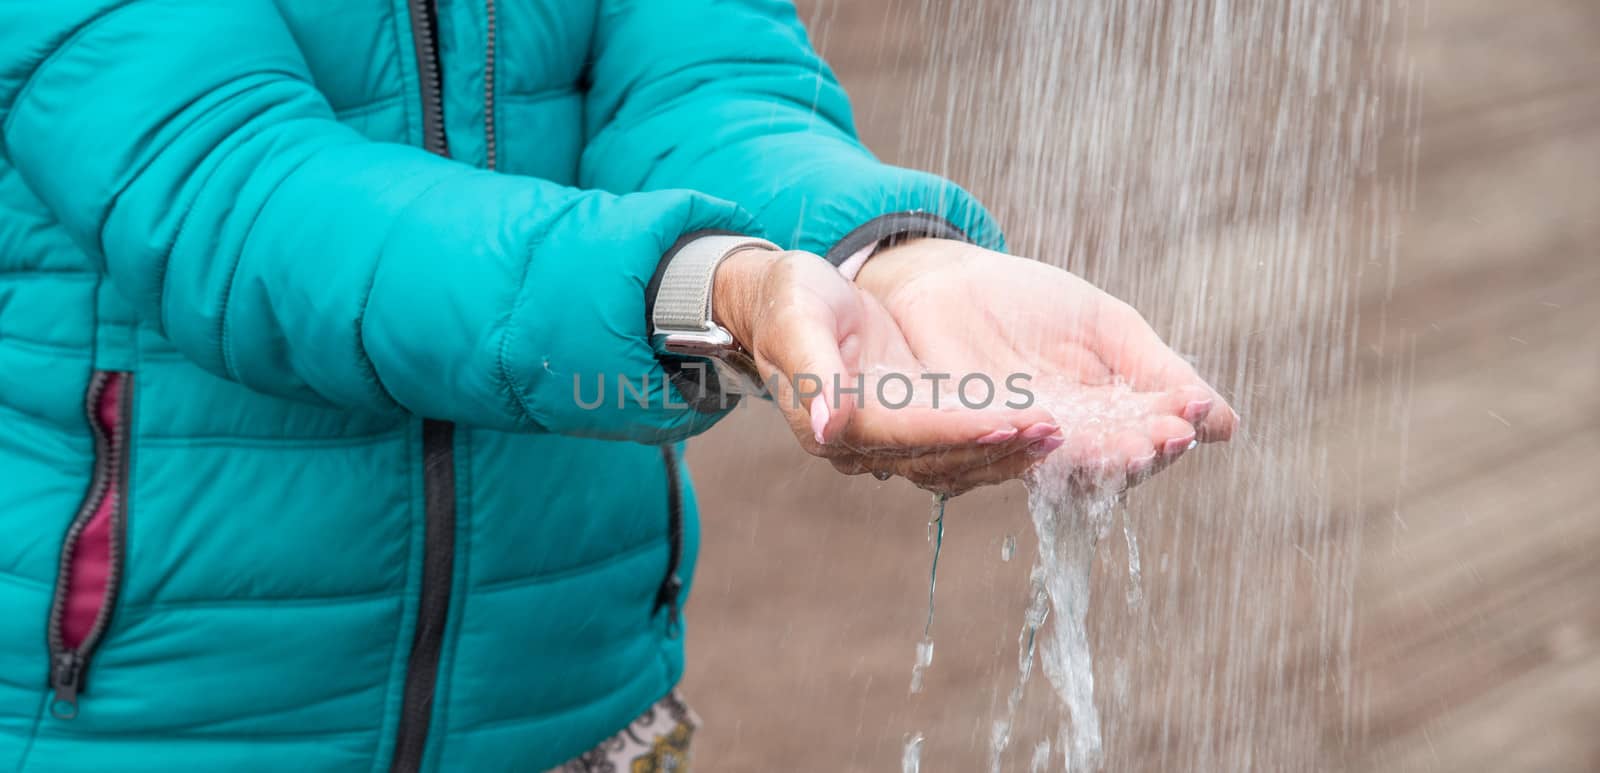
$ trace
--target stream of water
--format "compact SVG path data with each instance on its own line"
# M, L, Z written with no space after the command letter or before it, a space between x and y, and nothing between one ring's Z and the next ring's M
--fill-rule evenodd
M1115 496L1076 489L1046 467L1029 481L1030 514L1039 543L1026 590L1016 560L1030 545L1000 536L993 608L981 611L1003 654L984 633L947 625L939 632L940 668L991 658L992 706L957 715L916 716L930 759L955 770L1080 770L1162 770L1325 769L1321 751L1362 733L1365 687L1352 671L1353 596L1363 536L1352 513L1385 509L1385 481L1363 476L1361 460L1379 456L1371 430L1402 428L1409 402L1404 370L1387 380L1360 377L1405 359L1408 345L1384 322L1383 304L1397 285L1400 219L1414 197L1422 88L1403 43L1412 25L1427 23L1423 0L1170 0L886 0L865 12L866 0L809 0L831 49L896 74L891 98L857 99L863 125L889 128L869 141L900 148L891 160L948 176L978 194L1005 228L1010 250L1072 271L1134 306L1247 420L1228 448L1198 450L1114 507ZM970 513L962 498L952 503L947 549L957 549L980 514L1015 530L1018 511ZM1095 555L1110 555L1125 542L1128 561L1098 575L1117 581L1091 606L1088 593ZM952 607L953 589L985 578L945 576L946 618L977 613ZM933 637L916 647L917 675L930 667ZM1088 654L1098 641L1102 665L1098 697ZM912 710L935 705L944 696L926 688Z
M1027 478L1028 508L1039 546L1031 574L1029 603L1018 641L1018 681L1008 697L1004 714L992 722L990 770L999 773L1012 738L1012 725L1037 661L1067 715L1055 744L1066 757L1067 770L1097 769L1102 761L1101 724L1094 700L1093 661L1087 631L1091 571L1097 544L1110 532L1126 483L1122 462L1110 465L1105 451L1120 432L1141 432L1153 415L1151 407L1157 395L1138 393L1121 383L1089 388L1061 383L1042 383L1038 398L1071 439L1065 447L1036 466ZM932 626L939 551L943 544L946 497L934 495L929 527L933 553L929 580L928 617L913 669L911 692L919 692L933 653ZM1127 598L1130 609L1139 604L1138 553L1131 523L1126 515L1122 526L1128 540L1130 585ZM908 772L919 766L923 738L919 733L907 742L903 761ZM1030 763L1033 770L1047 770L1052 757L1049 739L1037 743ZM1007 536L1001 559L1008 562L1015 543Z
M998 773L1011 736L1011 722L1032 671L1030 662L1036 657L1068 719L1058 731L1056 745L1065 756L1068 770L1098 769L1102 761L1101 721L1094 700L1093 660L1087 632L1091 572L1098 542L1109 534L1127 481L1120 464L1107 471L1100 458L1119 432L1140 431L1150 418L1153 396L1136 393L1121 384L1093 390L1047 385L1040 392L1041 402L1073 440L1032 470L1027 479L1028 506L1038 545L1032 576L1030 600L1019 644L1019 680L1007 702L1007 714L993 723L991 771ZM1138 552L1127 519L1123 529L1128 536L1131 586L1127 597L1130 608L1138 603ZM1050 747L1043 743L1035 749L1031 765L1037 770L1049 765ZM1047 616L1053 622L1044 629Z
M1029 613L1029 639L1037 639L1038 626L1033 624L1040 600L1049 601L1051 625L1043 630L1042 646L1037 646L1039 664L1071 723L1059 730L1057 745L1067 757L1069 771L1098 768L1102 757L1101 723L1094 701L1093 663L1086 626L1090 597L1090 576L1097 543L1110 531L1118 496L1116 490L1096 488L1085 490L1074 484L1067 463L1049 459L1029 480L1029 510L1039 540L1036 579L1043 594L1036 592ZM1010 718L997 720L992 770L998 773L1009 734L1003 727ZM1021 691L1028 675L1025 671L1017 689ZM1036 646L1031 641L1022 655Z

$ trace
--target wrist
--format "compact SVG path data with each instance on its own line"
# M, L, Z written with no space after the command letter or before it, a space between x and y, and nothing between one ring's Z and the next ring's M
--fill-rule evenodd
M965 263L971 259L972 245L962 241L938 238L924 237L907 240L879 250L861 268L853 280L859 288L880 298L884 297L908 281L935 269Z
M716 268L712 286L712 320L728 331L746 352L753 352L753 323L759 308L762 287L774 264L785 253L759 248L746 248L728 255Z

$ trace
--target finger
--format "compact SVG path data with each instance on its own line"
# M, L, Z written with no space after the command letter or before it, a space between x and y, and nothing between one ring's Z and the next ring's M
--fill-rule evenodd
M810 398L812 407L808 410L790 396L777 397L797 438L810 453L829 458L879 457L890 458L922 457L948 459L953 466L970 466L1011 453L1060 431L1045 411L939 410L912 408L897 410L868 402L862 405L830 388L821 395ZM816 444L810 416L835 400L850 405L849 422L823 444ZM815 389L802 390L800 397Z
M1036 440L1056 433L1058 428L1047 411L1040 407L1021 409L997 408L969 409L962 406L934 408L930 406L912 405L898 408L872 400L863 409L855 411L850 422L839 435L839 442L859 452L918 454L929 451Z
M994 465L1019 454L1032 452L1035 457L1041 457L1058 446L1063 441L1058 434L1038 440L1023 439L1019 436L1010 442L996 444L931 450L908 454L896 451L881 453L851 453L830 457L835 469L846 474L861 474L869 472L883 476L895 476L904 477L920 485L944 479L952 479L984 467Z
M1159 455L1151 439L1146 435L1133 432L1125 432L1118 435L1119 454L1125 460L1124 469L1131 486L1153 470Z
M1149 392L1166 391L1185 384L1202 382L1189 363L1169 348L1138 311L1127 304L1114 299L1107 299L1095 309L1093 341L1098 355L1115 372L1129 381L1136 390Z
M856 410L856 401L834 399L840 386L848 383L839 344L838 322L831 310L819 304L798 304L781 313L774 326L783 336L762 345L757 361L762 377L775 387L774 401L784 413L797 437L807 449L814 453L847 426Z
M1205 417L1216 403L1216 396L1210 388L1200 384L1185 384L1161 393L1152 405L1153 412L1160 415L1171 415L1180 416L1193 423Z
M1041 441L989 463L950 474L926 476L916 469L906 469L903 477L928 490L955 496L978 487L1002 483L1020 478L1062 444L1065 438L1055 436ZM909 464L915 460L904 460Z
M1211 388L1203 384L1187 384L1167 392L1156 404L1155 413L1179 415L1194 427L1201 442L1214 442L1228 440L1236 427L1238 419L1232 408Z
M998 482L1020 476L1031 464L1060 446L1064 439L1057 434L1035 441L1018 442L999 449L961 448L888 461L896 473L919 483L947 478L956 479L967 477Z
M1002 423L1015 419L981 421L976 427L958 431L947 438L936 434L877 434L868 439L865 433L883 429L887 426L880 422L874 409L870 407L856 413L856 425L836 444L852 453L868 457L901 458L948 459L953 466L970 466L1001 457L1059 433L1060 429L1054 421L1040 421L1020 427ZM996 424L1004 425L972 438L971 433L982 431Z
M1175 416L1160 416L1150 421L1147 436L1152 448L1162 457L1175 458L1188 450L1197 438L1197 433L1193 425L1181 417Z
M1168 347L1137 311L1121 301L1110 300L1100 307L1096 319L1096 352L1107 365L1139 391L1185 392L1191 402L1202 398L1196 395L1204 390L1212 404L1204 420L1197 423L1200 439L1210 442L1229 439L1237 424L1237 416L1222 397L1201 378L1189 362Z
M1229 440L1237 428L1239 420L1238 416L1228 403L1218 396L1212 408L1200 423L1196 426L1200 442L1217 442Z
M1150 434L1151 438L1166 438L1153 448L1155 452L1151 459L1130 466L1130 486L1148 480L1168 468L1198 443L1198 438L1191 438L1187 443L1183 442L1184 431L1178 426L1173 417L1165 417L1154 423Z
M826 457L835 470L845 475L852 476L866 474L870 472L877 473L867 462L866 458L855 454Z

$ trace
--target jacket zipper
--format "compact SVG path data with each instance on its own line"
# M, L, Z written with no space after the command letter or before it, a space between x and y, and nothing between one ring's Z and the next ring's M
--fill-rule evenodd
M425 528L422 588L412 649L408 664L398 736L391 770L402 773L420 770L426 747L443 637L447 623L453 571L455 520L455 482L452 423L432 419L423 421ZM443 122L442 79L437 40L437 10L434 0L407 0L419 66L425 149L448 158L448 144ZM678 573L682 551L682 506L675 451L669 445L662 450L668 477L670 553L666 576L658 592L657 608L667 607L669 630L676 632L679 620L679 596L683 585ZM497 168L495 105L496 0L485 0L487 39L485 45L485 167L491 170Z
M484 82L486 169L493 170L497 168L495 105L495 78L496 70L497 20L495 0L485 0L486 23L485 62Z
M50 703L51 714L60 719L72 719L78 715L78 701L93 654L109 625L122 580L123 546L126 532L128 455L126 450L132 377L123 372L95 371L86 393L85 408L94 439L95 461L87 494L68 527L62 546L47 626L47 639L50 662L49 684L54 694ZM71 593L73 560L84 533L99 510L109 502L108 545L108 574L92 626L80 640L69 645L63 630ZM114 415L109 428L100 415L100 404L107 389L118 388Z
M672 445L661 446L661 451L667 474L669 554L665 577L659 587L655 607L656 611L666 608L669 635L676 637L679 633L680 613L680 599L683 583L679 575L683 543L682 493L680 484L677 453Z
M449 422L425 418L422 427L425 522L421 587L411 651L407 666L397 738L391 769L397 773L419 772L426 749L444 634L447 626L452 586L455 533L455 471L453 453L454 426ZM442 79L438 47L437 9L434 0L408 0L414 43L417 52L424 132L424 149L442 156L450 156L443 122Z
M423 141L425 149L443 156L449 156L443 117L442 80L438 44L437 12L435 0L408 0L414 44L418 61L420 87L423 115Z

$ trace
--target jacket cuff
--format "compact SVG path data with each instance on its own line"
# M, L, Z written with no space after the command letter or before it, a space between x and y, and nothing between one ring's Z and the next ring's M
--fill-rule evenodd
M840 266L854 254L869 247L878 250L917 238L954 238L960 242L974 242L964 232L949 221L929 211L899 211L871 219L836 242L822 257L836 266Z
M918 238L935 238L956 240L971 243L975 240L941 216L926 211L906 211L884 215L873 219L853 230L837 242L824 256L852 281L864 262L876 251Z

